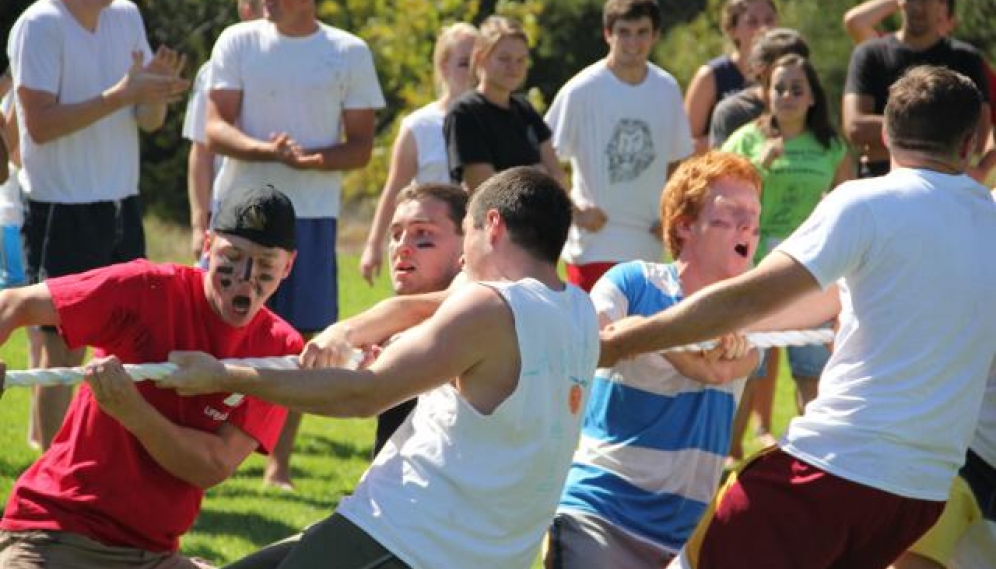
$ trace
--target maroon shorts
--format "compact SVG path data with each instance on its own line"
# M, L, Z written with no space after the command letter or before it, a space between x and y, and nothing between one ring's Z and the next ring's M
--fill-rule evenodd
M884 569L934 524L945 503L906 498L835 476L799 460L774 447L757 455L736 475L731 476L712 503L679 557L671 566L705 569L755 567L770 569Z
M613 262L598 262L580 265L566 264L567 281L581 288L589 293L591 289L601 276L617 263Z

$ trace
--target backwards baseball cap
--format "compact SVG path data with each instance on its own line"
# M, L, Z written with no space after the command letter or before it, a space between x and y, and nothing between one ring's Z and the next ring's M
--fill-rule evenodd
M293 252L296 247L295 225L296 215L292 204L288 197L270 184L261 187L242 192L238 191L230 192L228 196L222 200L214 217L213 231L245 238L263 247L277 247Z

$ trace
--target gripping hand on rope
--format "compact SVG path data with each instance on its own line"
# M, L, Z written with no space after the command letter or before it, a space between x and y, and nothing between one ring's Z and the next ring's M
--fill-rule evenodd
M84 368L84 380L89 386L95 399L103 411L116 419L123 425L129 429L138 422L142 421L149 411L149 405L139 392L133 379L129 376L120 360L114 356L103 358L97 358L88 363Z
M189 396L226 391L223 387L223 381L227 373L225 364L207 353L194 351L175 351L170 353L169 358L170 363L175 364L178 368L167 376L157 382L160 388L174 388L181 396Z
M691 379L710 385L722 385L731 381L746 377L757 367L759 355L745 335L739 334L728 334L719 338L712 347L706 347L696 350L667 351L662 354L675 368L679 373Z

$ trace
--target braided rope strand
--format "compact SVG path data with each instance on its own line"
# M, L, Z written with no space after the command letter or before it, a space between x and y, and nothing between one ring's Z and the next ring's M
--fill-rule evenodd
M72 368L56 368L8 371L6 375L6 387L29 386L72 385L83 381L84 372L82 366ZM829 329L817 329L774 332L760 332L748 333L746 337L753 347L762 348L829 343L833 338L833 331ZM263 369L297 369L298 356L227 359L221 361L226 364ZM178 368L174 363L147 363L145 364L125 364L125 371L136 381L162 379ZM715 340L671 348L667 351L694 351L710 349L716 345ZM354 368L358 365L362 356L362 352L356 351L347 366Z

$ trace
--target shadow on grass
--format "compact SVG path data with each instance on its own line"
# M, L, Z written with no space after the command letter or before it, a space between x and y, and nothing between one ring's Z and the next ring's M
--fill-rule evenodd
M297 440L294 451L297 454L316 456L321 457L325 456L340 459L360 459L365 461L370 459L372 451L372 441L367 441L362 444L356 444L352 441L344 442L325 437L303 436Z
M335 501L331 497L327 499L314 496L298 491L291 492L265 487L259 481L258 486L254 484L247 487L246 483L238 484L226 483L211 489L211 496L217 498L230 498L264 500L305 505L313 508L322 509L334 507ZM292 476L299 486L309 479L318 480L315 476L306 476L304 472L292 467ZM250 469L244 469L250 472L240 470L234 478L249 480L256 479L257 481L261 479L261 473L252 473Z
M298 532L300 528L266 517L262 514L250 512L224 512L209 508L202 510L193 529L203 535L218 536L231 535L247 540L260 547L281 539ZM204 557L209 559L218 557L217 552L211 552L210 548L202 547L205 551L198 551L192 548L188 551L185 547L185 554Z

